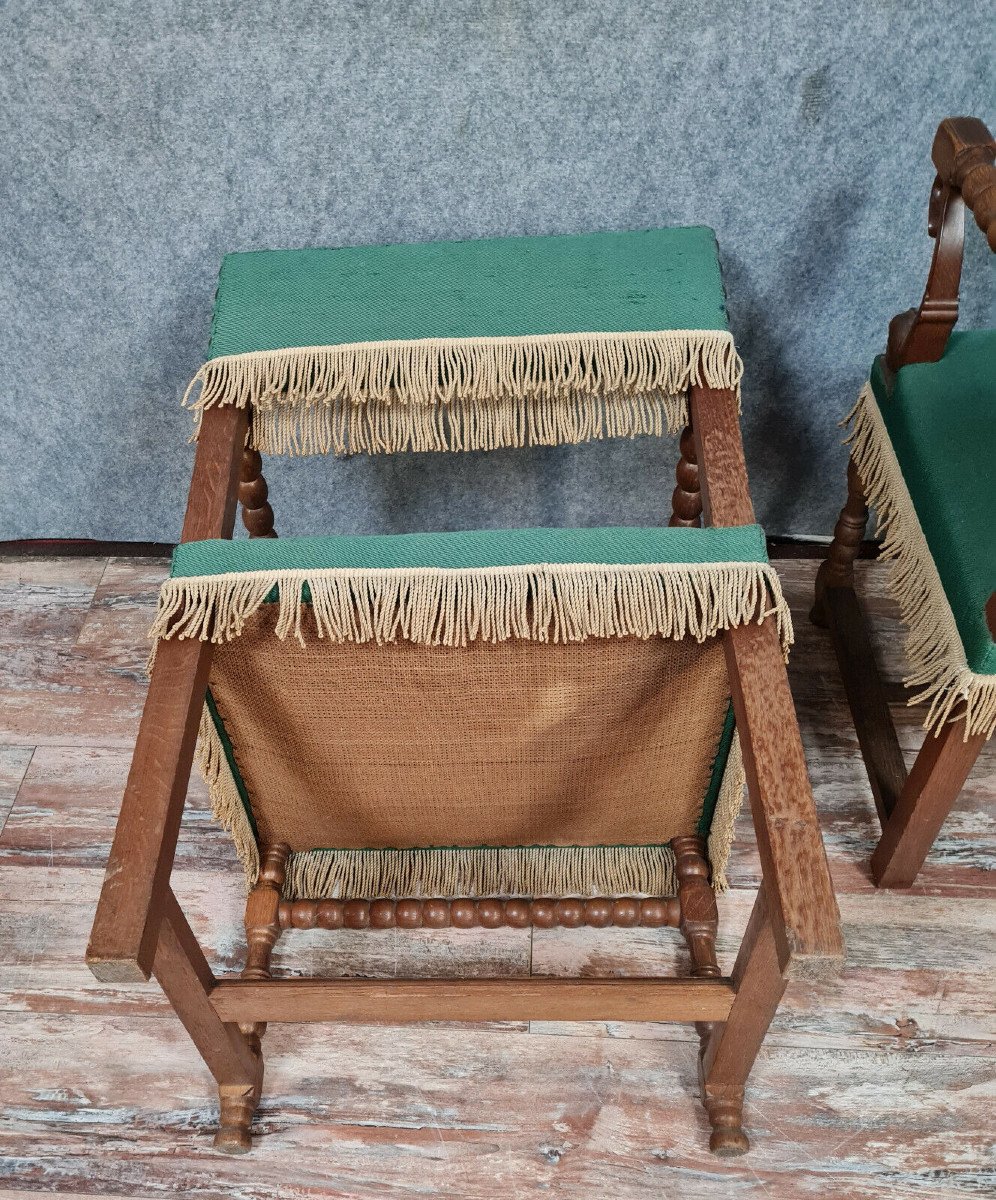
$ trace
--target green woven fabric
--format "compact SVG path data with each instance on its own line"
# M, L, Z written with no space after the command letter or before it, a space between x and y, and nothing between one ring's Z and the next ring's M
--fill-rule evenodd
M244 571L413 568L466 569L537 564L593 563L607 565L678 563L767 562L764 535L760 525L731 528L619 528L495 530L469 532L275 539L209 540L178 545L173 555L171 575L176 578Z
M952 332L943 358L937 363L907 365L896 374L892 394L888 394L881 358L875 361L871 378L873 390L956 623L971 670L981 674L996 674L996 644L989 632L984 613L986 602L996 588L996 330Z
M704 226L570 236L515 238L334 249L260 251L227 255L222 262L208 357L300 347L433 338L517 337L559 333L728 329L714 232Z

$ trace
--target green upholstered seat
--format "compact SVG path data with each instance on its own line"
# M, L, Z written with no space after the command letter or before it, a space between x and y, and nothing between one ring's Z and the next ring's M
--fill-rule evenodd
M996 647L985 618L985 605L996 586L996 330L952 332L943 358L936 363L907 365L896 374L891 394L887 390L882 360L876 360L871 379L874 393L961 638L969 667L978 674L996 674Z
M301 347L433 338L519 337L583 331L615 332L728 329L715 235L705 226L628 232L329 249L259 251L226 255L222 264L212 328L209 357Z
M173 553L171 576L175 578L252 571L361 569L366 570L433 569L460 570L535 564L646 564L767 563L764 532L758 524L739 527L695 529L652 527L571 529L538 528L534 529L308 538L212 540L180 544Z

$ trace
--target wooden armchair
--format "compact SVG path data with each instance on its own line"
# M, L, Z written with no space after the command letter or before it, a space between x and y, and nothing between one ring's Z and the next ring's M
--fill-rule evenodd
M951 333L957 320L966 205L996 250L996 144L986 126L975 118L952 118L940 123L931 151L937 174L930 197L928 230L936 245L921 306L897 315L890 324L886 354L877 360L852 416L847 500L836 526L829 554L818 575L813 619L831 633L883 832L871 860L872 875L879 886L910 887L984 744L996 727L996 330ZM883 557L894 560L892 588L910 632L907 647L913 703L925 702L928 734L911 770L907 772L854 588L853 564L866 528L869 503L878 511Z
M87 954L97 979L118 982L156 977L218 1083L221 1101L220 1149L245 1152L262 1081L261 1037L267 1021L414 1022L438 1020L642 1020L695 1022L700 1033L702 1097L712 1126L711 1149L720 1154L740 1154L749 1147L741 1125L745 1081L789 978L834 973L843 958L839 921L784 665L783 642L766 585L755 591L751 619L729 616L716 632L675 629L672 637L717 650L724 712L731 699L763 870L763 883L731 976L722 976L715 957L717 909L702 826L669 832L669 845L648 848L673 866L677 894L639 886L612 892L570 884L557 891L477 884L472 888L348 883L318 891L302 881L301 862L315 863L314 838L299 845L263 824L246 825L233 798L227 817L242 822L240 853L252 866L245 922L249 952L240 978L215 978L170 888L170 875L198 730L208 773L225 769L204 704L210 688L220 699L234 646L275 646L269 625L253 644L252 621L297 623L305 645L334 665L339 656L393 651L394 641L334 631L362 610L380 621L386 601L366 610L355 592L341 603L312 575L282 575L276 589L265 574L239 593L242 609L211 580L240 578L226 554L260 555L261 542L212 543L232 537L237 502L253 538L272 538L274 523L257 447L303 436L300 423L288 433L286 402L295 382L245 398L228 376L224 396L215 377L206 378L195 464L182 536L157 627L160 635L136 749ZM661 979L288 980L271 978L270 953L278 935L295 928L385 928L536 924L677 926L688 942L692 963L690 977ZM727 526L733 540L754 523L739 429L735 383L710 387L706 351L696 350L681 386L686 417L670 524L696 537ZM304 395L293 420L311 422L309 437L322 442L314 406L326 404L342 378L313 359L293 367ZM537 386L549 400L550 429L577 416L577 375L567 392L550 392L551 365L546 361ZM391 436L410 415L396 410L356 430L351 407L337 429L342 437ZM186 581L187 558L220 554L220 575ZM599 360L601 335L586 335L582 373ZM426 638L421 650L459 654L463 641ZM447 384L450 359L422 374L430 389ZM507 427L512 438L545 440L542 428L529 423ZM526 623L539 621L540 591L533 591L519 614ZM610 647L652 647L668 639L617 637ZM394 361L386 404L397 404L402 369ZM569 635L530 644L545 655L572 641ZM648 370L626 351L624 369ZM417 435L436 437L442 427L436 420ZM616 404L615 391L597 393L598 403ZM694 587L687 593L692 609L703 600ZM345 553L340 539L320 553ZM342 731L327 721L326 743ZM369 387L358 404L379 402ZM235 361L222 354L219 378ZM224 320L216 318L215 338L225 335ZM420 618L409 613L408 641ZM585 271L600 270L595 253ZM522 359L512 382L522 382Z

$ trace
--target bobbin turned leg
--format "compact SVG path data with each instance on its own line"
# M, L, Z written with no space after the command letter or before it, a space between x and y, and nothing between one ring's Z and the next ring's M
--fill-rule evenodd
M813 623L821 627L827 627L828 621L825 598L827 588L853 588L854 580L853 564L858 555L868 520L868 510L861 481L853 461L849 460L847 474L847 500L839 515L827 557L818 570L815 588L815 601L810 616Z
M693 432L690 422L682 432L679 444L680 456L675 473L677 485L672 494L672 514L669 520L669 527L696 527L700 525L703 508L698 466Z
M247 898L245 921L248 948L246 964L240 976L244 980L259 982L271 979L270 962L273 947L281 931L278 913L289 850L287 845L280 844L262 849L259 879ZM259 1073L254 1088L220 1086L220 1126L214 1142L215 1147L228 1153L246 1153L251 1147L251 1122L260 1097L263 1074L261 1040L266 1028L265 1022L239 1025L253 1053L259 1060Z
M688 836L672 839L671 846L675 853L680 909L679 927L688 945L692 960L691 975L698 978L718 978L721 974L716 958L715 944L718 927L718 910L714 892L709 882L709 866L706 855L706 842L699 836ZM703 1047L711 1032L712 1022L696 1022L696 1029Z
M671 845L675 855L680 907L680 929L689 947L692 959L692 972L693 977L716 978L721 975L715 952L715 943L718 926L718 910L713 889L709 882L710 869L706 856L706 842L700 836L685 836L672 839Z
M251 538L260 537L275 538L273 509L268 502L268 487L261 470L261 457L258 451L247 447L243 453L238 497L242 510L242 521Z
M706 845L702 837L673 838L671 844L675 854L681 912L680 929L688 944L692 959L691 975L700 978L715 978L721 975L715 953L715 943L718 926L718 910L713 890L709 882L709 867L706 855ZM745 1152L750 1146L742 1128L743 1085L706 1086L705 1059L711 1042L721 1025L715 1022L695 1022L700 1039L700 1072L703 1102L713 1131L710 1140L710 1150L722 1156L732 1156Z

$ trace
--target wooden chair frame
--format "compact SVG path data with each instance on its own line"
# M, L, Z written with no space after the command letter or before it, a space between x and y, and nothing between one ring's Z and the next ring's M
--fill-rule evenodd
M159 647L86 957L97 979L118 983L156 977L219 1085L222 1124L215 1145L230 1151L245 1151L262 1080L261 1034L268 1020L402 1023L432 1020L636 1020L696 1022L701 1038L701 1093L712 1127L711 1148L719 1154L739 1154L749 1147L741 1125L745 1081L790 977L835 974L844 956L838 914L775 623L734 628L722 636L763 872L762 885L731 976L721 976L715 957L716 905L700 838L675 839L680 884L678 901L533 901L317 903L280 901L287 847L261 847L262 870L246 908L248 963L240 978L215 978L170 888L170 877L212 653L209 642L170 640ZM607 924L678 924L692 950L691 978L569 979L271 980L269 954L282 927L351 924L355 927L416 924ZM690 425L682 439L671 523L741 525L754 522L734 393L694 388L690 398ZM273 536L273 517L256 452L245 449L248 414L231 406L204 412L181 540L232 537L237 497L250 533Z
M835 528L828 556L818 572L812 620L830 631L883 833L870 861L874 882L881 887L911 887L987 739L981 734L964 739L962 723L955 718L925 740L911 770L907 771L854 586L853 566L866 530L868 512L862 482L852 461L847 474L848 497ZM930 196L928 230L936 245L921 306L897 315L890 324L885 363L890 388L895 371L908 364L939 361L957 319L966 205L987 237L990 248L996 251L996 143L984 123L974 118L949 118L940 124L931 151L937 174ZM996 592L985 607L989 626L996 637Z

